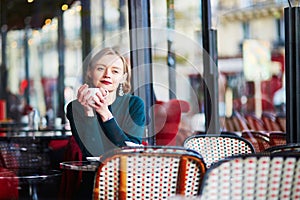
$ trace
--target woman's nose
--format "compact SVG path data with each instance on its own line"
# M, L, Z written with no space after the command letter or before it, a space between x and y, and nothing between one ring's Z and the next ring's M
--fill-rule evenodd
M106 77L111 77L112 72L111 71L110 69L106 69L104 75Z

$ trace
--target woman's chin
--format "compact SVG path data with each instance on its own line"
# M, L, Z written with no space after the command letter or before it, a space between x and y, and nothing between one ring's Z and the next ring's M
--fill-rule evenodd
M105 90L107 90L109 92L113 92L114 90L111 86L105 85L100 85L102 86L98 86L96 87L103 88Z

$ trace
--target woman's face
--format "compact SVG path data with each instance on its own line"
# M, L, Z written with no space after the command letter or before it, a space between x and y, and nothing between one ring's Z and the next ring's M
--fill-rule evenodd
M108 90L111 92L116 91L120 83L125 81L127 76L124 72L124 65L122 61L118 56L114 55L105 55L97 61L90 72L89 76L92 80L94 86L99 88L101 87Z

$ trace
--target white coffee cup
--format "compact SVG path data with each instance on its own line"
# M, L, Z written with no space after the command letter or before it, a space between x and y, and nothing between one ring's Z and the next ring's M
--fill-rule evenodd
M90 95L86 98L95 97L97 92L100 92L100 89L98 88L88 88L89 94ZM91 100L91 104L94 104L95 103L94 100Z
M92 97L96 97L96 93L99 92L100 94L100 89L98 88L88 88L89 93L90 91L90 96L88 97L89 99L92 95ZM106 90L105 89L106 93L103 97L105 97L110 93L108 92L110 91ZM93 102L91 103L95 103L94 102L92 99Z
M99 88L88 88L89 93L90 91L90 96L88 97L93 96L93 97L96 96L96 93L101 91L100 90Z

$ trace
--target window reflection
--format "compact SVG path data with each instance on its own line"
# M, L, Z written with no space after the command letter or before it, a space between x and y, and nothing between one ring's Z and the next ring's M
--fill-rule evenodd
M284 36L283 9L287 4L282 1L242 1L221 0L212 2L212 26L217 29L218 39L218 65L219 77L224 78L225 82L219 85L220 115L230 118L236 111L243 115L268 112L285 115L285 93L284 78L285 74L284 57ZM155 1L151 1L151 21L154 91L157 100L169 101L171 84L175 87L172 91L176 98L188 101L192 107L191 112L184 114L182 118L193 119L204 112L203 101L203 60L201 20L201 1L191 0L182 1L174 0L172 8L167 2ZM57 107L57 80L58 74L57 29L58 23L56 17L47 23L39 30L33 30L29 29L28 34L30 77L29 83L24 82L25 78L24 39L25 30L9 31L7 37L8 90L15 94L24 95L24 85L30 84L30 103L40 111L41 115L45 115L49 107ZM91 0L91 41L92 49L113 44L128 44L128 2L123 0ZM81 6L78 0L63 15L65 39L65 87L76 91L76 85L82 81L82 61L83 63L81 32ZM260 86L255 87L255 81L247 79L247 73L245 73L245 40L268 42L269 46L269 52L270 56L269 76L259 82ZM196 130L199 125L193 125L190 120L185 120L189 122L185 127L192 132ZM167 79L173 74L168 70L171 63L175 69L175 78ZM259 89L261 94L260 100L255 94ZM75 99L75 95L68 95L65 100L69 101L71 96ZM258 100L261 104L261 109L257 112ZM170 50L174 53L172 58L169 54ZM250 74L252 73L250 64Z

